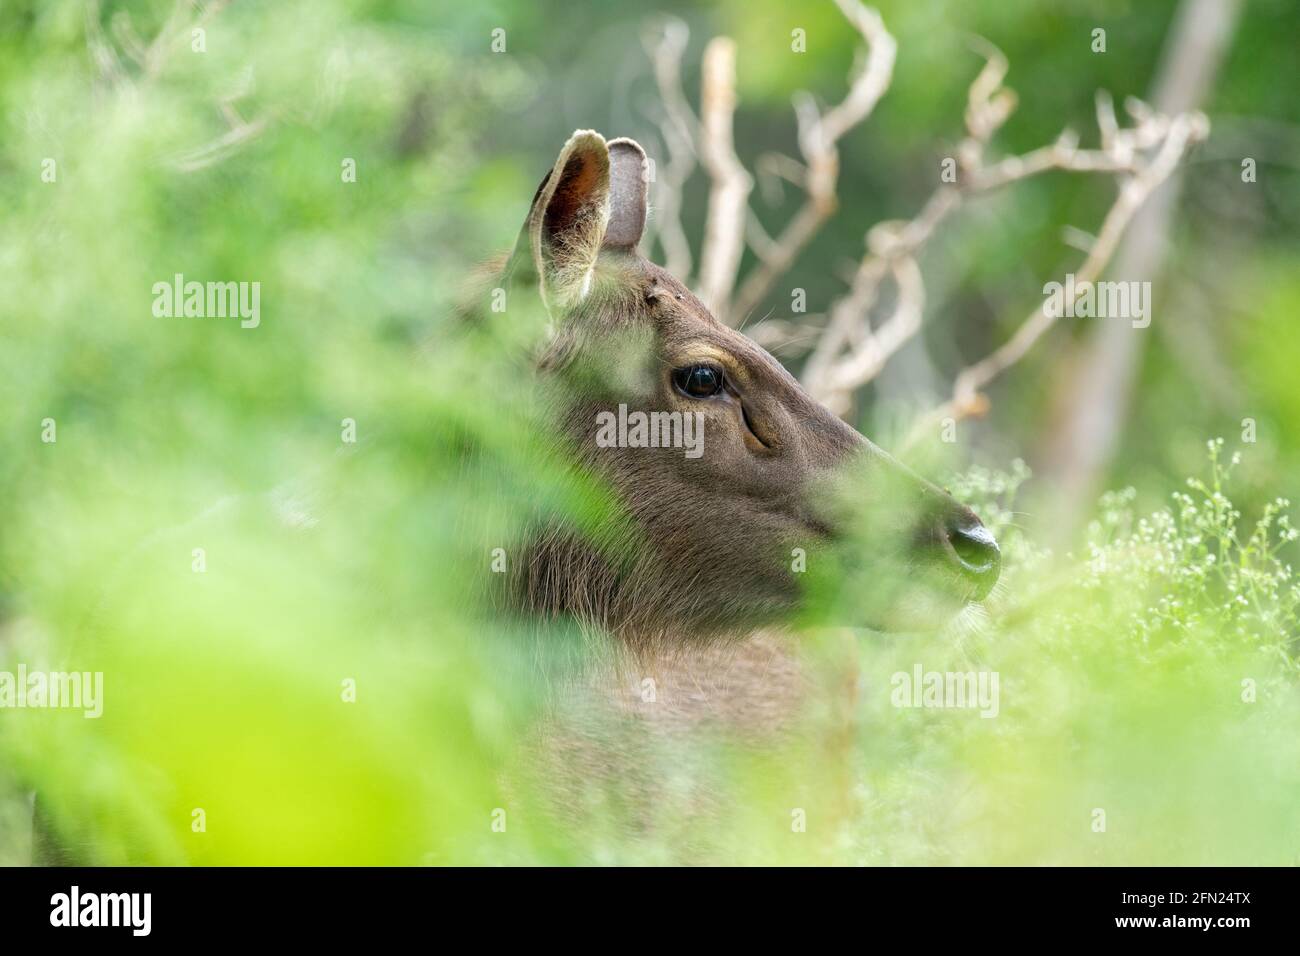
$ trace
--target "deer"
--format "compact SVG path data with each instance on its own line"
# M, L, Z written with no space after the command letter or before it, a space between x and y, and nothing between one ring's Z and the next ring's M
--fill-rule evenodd
M584 731L550 731L551 770L583 781L632 773L628 737L643 731L681 736L717 730L755 741L782 734L812 691L788 625L820 600L813 567L835 568L828 580L841 583L847 570L866 584L850 603L851 625L887 632L935 628L988 595L1000 575L999 545L973 511L905 467L809 395L779 361L741 332L720 322L684 284L638 251L648 215L646 152L636 141L579 129L569 138L538 188L513 249L497 264L499 281L538 297L551 323L534 365L563 448L613 489L627 519L595 539L559 525L531 528L509 583L510 605L539 620L574 619L605 643L604 664L562 693ZM667 441L601 442L602 425L637 415L697 419L703 441L694 454ZM592 750L592 726L619 724L619 742Z

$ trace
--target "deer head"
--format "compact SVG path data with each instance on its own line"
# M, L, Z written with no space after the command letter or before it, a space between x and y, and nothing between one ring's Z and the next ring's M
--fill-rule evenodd
M550 526L533 534L519 584L530 609L547 613L575 613L620 633L685 639L738 632L808 608L811 597L849 594L852 623L886 630L933 626L987 594L999 575L999 547L972 511L912 473L810 397L775 358L738 331L721 324L684 285L636 251L647 216L647 158L638 143L579 130L570 138L537 192L508 269L515 279L534 281L552 319L552 333L540 363L560 433L581 462L611 484L627 513L619 528L592 536Z

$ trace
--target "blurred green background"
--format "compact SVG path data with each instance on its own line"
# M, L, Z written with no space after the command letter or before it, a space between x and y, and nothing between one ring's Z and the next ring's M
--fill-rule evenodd
M764 152L796 153L792 93L838 102L860 41L832 5L730 0L712 4L364 2L0 2L0 665L104 671L106 714L0 710L0 864L30 861L30 792L58 843L90 863L669 862L681 819L629 842L599 828L573 835L522 813L503 835L492 830L493 810L528 804L502 780L546 699L532 647L473 600L492 546L539 506L600 521L607 504L600 487L574 484L547 463L510 352L540 329L537 315L467 336L451 335L452 306L474 266L512 243L537 183L575 127L635 137L664 162L646 32L674 15L691 29L682 80L694 104L704 43L722 33L738 40L737 152L748 164ZM1202 102L1213 132L1186 165L1118 442L1075 502L1078 532L1060 540L1052 480L1007 480L1018 458L1050 477L1071 374L1092 347L1092 321L1064 322L990 391L990 411L931 461L1008 536L1008 585L970 640L875 641L861 651L865 697L846 752L735 758L730 824L700 837L714 860L883 863L1294 863L1300 856L1300 710L1295 683L1296 594L1286 525L1254 547L1251 523L1275 497L1299 498L1300 204L1295 58L1300 8L1287 0L1250 0L1233 26L1225 57ZM1095 144L1094 91L1147 97L1178 5L1174 2L910 2L877 5L900 48L892 86L870 119L841 142L840 208L759 312L788 319L789 287L806 288L812 314L840 295L872 223L915 215L957 140L979 35L1005 52L1020 103L994 150L1023 153L1071 126ZM888 449L950 389L953 374L1006 339L1051 281L1080 261L1062 227L1094 230L1114 195L1109 179L1056 172L973 202L946 226L922 259L928 294L924 331L855 402L853 424ZM1009 704L996 722L889 708L887 675L916 661L1000 669ZM152 286L174 276L261 283L261 322L154 316ZM1191 514L1169 495L1206 470L1205 442L1218 435L1242 455L1229 487L1208 489ZM836 826L792 838L784 782L836 807ZM753 197L758 219L774 233L800 201L790 186L772 203ZM708 184L697 175L685 192L684 227L698 244ZM1177 519L1163 539L1136 519L1168 505ZM577 638L557 627L545 654L569 655ZM1106 836L1089 829L1095 807L1112 807ZM807 30L808 53L790 52L791 29ZM1093 28L1107 29L1107 53L1088 50ZM1132 486L1132 493L1098 506L1101 490ZM1257 182L1241 182L1242 158L1257 160ZM1258 682L1258 699L1241 701L1244 678Z

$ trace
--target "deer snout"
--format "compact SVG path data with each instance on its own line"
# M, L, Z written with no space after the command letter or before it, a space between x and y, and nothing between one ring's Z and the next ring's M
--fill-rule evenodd
M1000 550L993 536L974 514L966 508L946 520L943 529L943 548L949 562L964 580L972 586L973 592L970 600L981 600L989 593L999 577L1001 560Z

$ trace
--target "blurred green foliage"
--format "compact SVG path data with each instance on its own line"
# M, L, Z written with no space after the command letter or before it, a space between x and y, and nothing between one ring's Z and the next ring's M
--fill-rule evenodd
M53 710L0 712L0 864L28 860L26 794L34 789L59 841L94 863L670 862L685 845L727 862L1000 863L1291 863L1299 853L1295 587L1282 557L1266 556L1209 491L1146 525L1131 523L1203 463L1203 440L1257 418L1261 443L1245 449L1238 502L1251 516L1296 484L1297 251L1296 105L1289 76L1300 10L1287 2L1250 3L1210 104L1216 135L1189 168L1163 310L1197 316L1198 352L1174 347L1180 324L1158 322L1114 478L1138 491L1106 502L1078 553L1051 559L1031 545L1040 518L1010 512L1022 472L968 470L955 489L1004 521L1012 546L1008 584L965 638L861 639L862 707L853 739L762 756L710 750L733 784L726 826L709 830L669 803L647 835L626 842L616 820L574 835L525 816L504 838L490 831L492 809L520 802L502 781L545 702L546 665L579 654L580 637L562 626L524 636L476 602L489 549L540 508L595 523L613 514L606 492L551 460L516 357L542 326L537 314L453 336L451 306L471 266L513 240L537 181L574 127L637 136L657 155L650 75L639 41L650 11L609 3L237 2L210 20L201 55L186 28L143 64L126 54L133 35L148 43L168 22L171 4L5 1L0 18L0 663L105 672L103 718ZM841 212L795 267L815 310L836 295L870 223L913 213L929 189L921 171L959 137L964 90L980 65L967 40L979 33L1007 52L1022 105L1003 135L1008 150L1046 143L1067 123L1091 132L1093 90L1145 94L1174 4L886 3L881 10L901 46L895 84L868 125L845 141ZM953 370L996 344L1072 254L1058 240L1063 222L1090 228L1109 196L1098 182L1058 175L989 201L933 250L937 297L923 342L941 391ZM663 6L692 25L691 71L706 37L725 30L738 38L742 101L736 140L745 156L793 147L789 94L802 87L838 99L855 42L831 7L748 2ZM998 386L971 456L997 465L1033 448L1066 331ZM1001 719L890 707L887 676L920 659L933 669L996 668L1005 680ZM260 281L262 322L153 316L151 287L179 272L194 280ZM230 132L223 104L260 129L209 166L183 169ZM896 389L865 402L862 423L888 430L910 393ZM1233 193L1242 154L1259 155L1261 188ZM1093 23L1112 31L1105 59L1077 51ZM807 839L789 831L792 791L810 812ZM808 30L809 54L789 54L791 26ZM687 202L687 233L699 235L703 202ZM1088 828L1096 807L1108 808L1109 837ZM507 54L489 52L495 27L507 28ZM344 418L356 421L357 444L340 441ZM1242 703L1242 679L1257 681L1257 702ZM759 212L771 226L794 205Z

